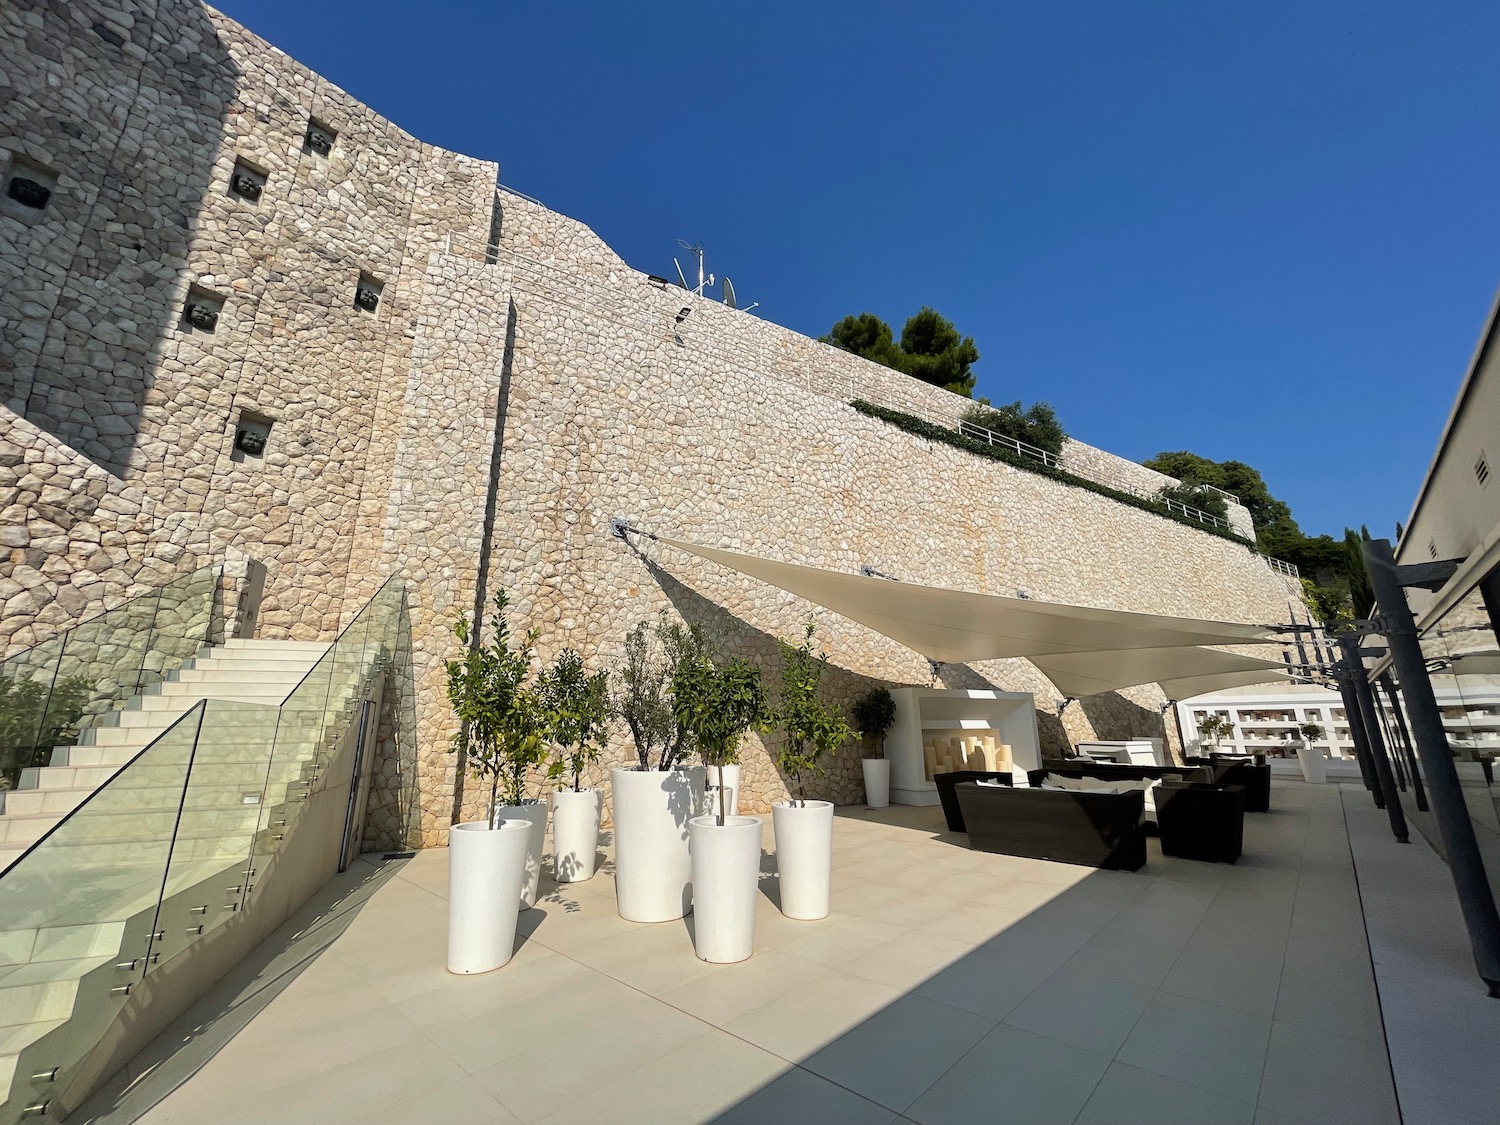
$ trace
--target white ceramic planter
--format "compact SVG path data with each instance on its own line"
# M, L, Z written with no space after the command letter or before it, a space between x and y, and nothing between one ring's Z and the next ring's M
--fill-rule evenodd
M731 963L746 960L753 954L756 904L761 855L762 821L752 817L731 817L720 827L716 817L702 816L689 821L694 913L693 927L695 950L700 959L713 963Z
M483 973L503 966L512 958L522 887L526 877L530 821L510 819L493 828L488 821L452 825L449 836L449 877L447 971L457 974Z
M688 821L697 814L703 799L705 780L702 766L664 772L617 769L611 771L615 856L615 880L618 913L625 919L638 922L663 922L684 917L693 906Z
M536 902L544 845L548 809L546 804L534 799L529 799L518 805L497 806L492 813L495 820L524 820L530 824L526 868L526 879L521 888L519 901L521 909L530 909Z
M1327 761L1322 752L1312 747L1302 745L1297 748L1297 755L1304 778L1308 783L1325 784L1327 773Z
M890 760L885 758L864 758L862 764L868 808L884 808L889 806L890 774Z
M595 874L603 790L585 789L581 790L563 789L552 793L552 822L555 877L558 883L587 881Z
M830 909L831 872L833 825L833 804L825 801L809 801L801 805L794 805L790 802L776 802L772 806L782 913L789 918L800 920L815 920L827 917Z
M738 800L740 789L740 764L731 764L723 767L724 788L727 790L725 802L728 816L738 816ZM700 815L710 815L717 816L719 812L719 767L706 767L706 792L705 801Z

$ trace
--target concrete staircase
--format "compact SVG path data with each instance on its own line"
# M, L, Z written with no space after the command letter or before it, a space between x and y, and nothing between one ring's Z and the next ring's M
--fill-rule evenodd
M16 1120L52 1120L39 1106L47 1101L45 1072L60 1061L78 1059L98 1040L130 991L156 959L168 959L227 912L240 909L241 890L305 800L327 742L348 719L370 669L335 668L307 703L282 704L329 649L328 643L232 641L200 653L147 694L132 698L69 746L57 747L48 766L25 770L18 789L4 793L0 829L0 1125ZM168 739L8 875L6 869L200 700L262 704L229 716L210 707L196 736L191 789L184 805L188 733L181 753L155 758Z
M327 643L261 640L230 640L223 646L207 648L145 694L131 698L80 733L78 744L55 747L49 765L23 770L17 789L0 792L0 873L164 731L195 703L208 699L278 706L330 647ZM225 800L237 799L241 787L256 781L252 766L242 778L222 768ZM160 793L165 805L174 805L181 798L180 781L176 793ZM154 804L149 793L130 794L143 802L143 810Z

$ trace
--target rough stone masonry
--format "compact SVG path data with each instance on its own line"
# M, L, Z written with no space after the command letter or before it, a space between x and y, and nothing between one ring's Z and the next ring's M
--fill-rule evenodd
M1256 621L1280 619L1297 591L1247 548L1093 493L909 435L849 408L855 396L955 422L965 400L632 270L585 225L496 186L497 165L425 145L213 9L189 0L14 0L0 7L0 174L50 187L42 208L5 195L0 215L0 656L21 651L90 616L213 560L255 558L268 568L260 636L331 640L390 575L408 584L409 632L397 668L410 690L388 694L368 844L442 843L454 815L478 815L482 794L455 777L441 662L455 652L452 623L501 585L513 595L513 626L539 628L541 659L572 645L594 666L613 662L631 625L662 610L706 625L776 678L776 636L795 638L809 619L831 658L830 689L845 702L875 683L929 683L927 661L877 634L747 578L649 544L639 550L608 535L617 515L663 534L845 571L867 564L910 581L1125 609ZM1056 718L1056 693L1027 661L941 668L941 683L1035 692L1044 742L1165 733L1156 688L1088 698ZM1092 447L1070 442L1064 462L1137 489L1158 487L1165 478ZM760 812L786 791L760 738L744 747L744 805ZM813 788L836 803L860 801L859 746L847 746ZM236 449L235 434L247 421L270 429L263 451ZM621 729L591 782L631 754ZM214 313L212 328L186 314L190 303Z

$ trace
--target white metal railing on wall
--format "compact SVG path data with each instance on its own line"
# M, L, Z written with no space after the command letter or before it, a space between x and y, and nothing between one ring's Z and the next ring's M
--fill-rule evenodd
M1269 556L1261 555L1266 564L1274 571L1290 578L1300 580L1300 571L1296 565Z
M1008 449L1018 454L1039 461L1052 468L1062 468L1062 462L1059 456L1048 451L967 421L961 421L959 427L960 433L990 445Z

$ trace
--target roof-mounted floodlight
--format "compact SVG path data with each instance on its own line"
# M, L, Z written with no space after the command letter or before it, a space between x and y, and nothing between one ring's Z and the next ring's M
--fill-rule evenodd
M680 324L692 313L692 308L688 306L683 306L678 312L675 317L676 323Z
M648 282L656 287L664 289L669 283L667 278L648 274L647 277Z

